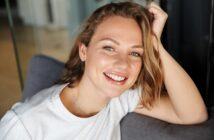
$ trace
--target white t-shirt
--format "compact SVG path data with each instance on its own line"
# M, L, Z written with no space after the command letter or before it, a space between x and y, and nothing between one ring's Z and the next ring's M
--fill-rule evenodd
M91 117L85 118L81 118L74 115L67 110L61 101L59 94L62 90L67 84L62 85L56 85L50 88L43 90L34 96L29 100L22 103L16 103L5 115L2 119L0 123L0 140L121 140L120 125L120 121L128 112L132 112L135 108L139 100L139 94L138 89L132 90L128 90L118 97L113 98L100 112L95 115Z

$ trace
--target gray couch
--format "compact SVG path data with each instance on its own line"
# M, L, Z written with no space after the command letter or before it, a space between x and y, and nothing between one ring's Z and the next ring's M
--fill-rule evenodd
M152 118L135 113L129 113L121 122L121 128L122 140L214 140L214 111L211 110L209 116L209 120L201 124L193 125L178 125L172 124ZM62 75L64 64L54 59L44 55L35 55L30 62L29 69L23 92L23 96L22 100L32 96L39 91L45 88L52 86L57 79Z

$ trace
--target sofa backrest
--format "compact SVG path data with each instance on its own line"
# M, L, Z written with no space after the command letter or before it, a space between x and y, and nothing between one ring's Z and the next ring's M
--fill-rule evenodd
M22 101L32 96L41 90L49 87L53 85L55 81L59 79L63 72L64 64L64 63L57 60L51 57L45 55L39 54L37 55L36 55L30 60L27 77L25 81L24 88L22 94Z

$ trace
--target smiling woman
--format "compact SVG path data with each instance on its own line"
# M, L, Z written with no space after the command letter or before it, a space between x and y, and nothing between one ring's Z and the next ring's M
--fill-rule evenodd
M83 28L83 30L77 38L76 43L75 43L69 59L66 65L66 73L59 83L69 83L70 88L79 81L73 79L77 76L81 78L85 69L85 65L87 63L83 63L78 54L79 52L79 47L84 46L91 50L89 46L100 45L101 48L104 47L109 50L111 50L111 54L118 54L113 56L118 58L118 62L124 63L124 56L136 56L140 55L137 60L141 60L141 66L137 67L133 65L134 68L130 67L130 68L135 69L139 68L141 70L133 72L135 79L136 78L131 87L135 88L141 85L144 90L142 101L142 104L146 107L152 106L152 101L159 98L163 84L163 77L161 68L161 64L158 52L153 46L152 41L155 35L152 29L152 22L153 16L148 10L141 6L133 3L128 3L131 5L126 4L128 5L118 4L107 5L96 10L88 20ZM92 61L97 63L100 58L98 59ZM120 92L125 91L122 88ZM147 50L143 54L143 50ZM136 58L134 57L127 57L130 58ZM132 62L128 63L132 65ZM129 79L128 82L132 82ZM114 67L111 63L110 65ZM129 73L127 71L125 74Z
M191 79L185 72L165 50L160 41L162 30L168 15L153 2L146 8L131 2L123 2L121 3L110 3L96 10L87 21L81 33L77 38L72 50L70 57L65 66L65 72L63 76L56 85L42 91L23 103L16 104L3 118L0 125L0 139L20 139L24 140L31 139L75 139L80 140L84 139L109 140L117 140L121 139L120 128L120 121L128 112L135 112L163 120L168 122L180 124L193 124L202 122L207 119L207 114L205 106L200 94Z

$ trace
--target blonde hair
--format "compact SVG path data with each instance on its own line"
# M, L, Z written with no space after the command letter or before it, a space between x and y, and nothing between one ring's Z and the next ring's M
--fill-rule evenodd
M160 96L163 84L163 75L161 62L158 50L153 45L152 41L155 35L152 30L152 23L153 17L146 8L138 4L131 2L123 2L119 3L111 3L103 6L99 8L95 11L92 14L88 19L84 25L82 30L77 38L71 51L69 59L65 65L65 72L62 78L57 83L69 83L69 87L73 87L78 84L81 79L84 72L84 67L85 67L84 63L80 60L79 53L79 45L82 43L88 46L93 35L96 29L102 21L103 22L106 18L113 16L121 16L126 18L130 18L136 21L141 29L143 37L144 54L142 57L142 67L139 75L137 80L132 88L137 88L135 87L141 86L143 91L142 93L141 100L142 106L147 108L152 107L154 100L157 100Z

